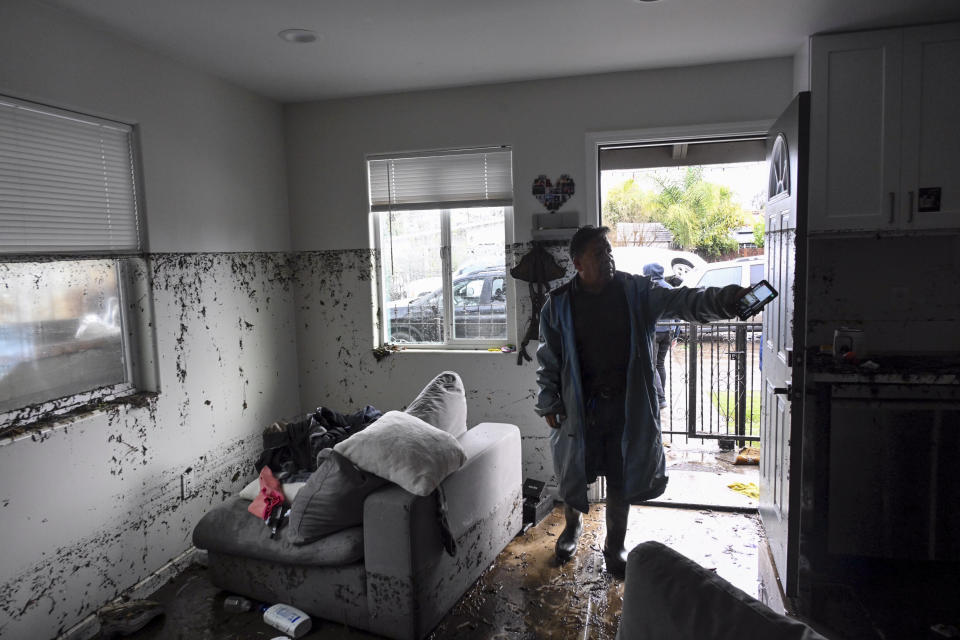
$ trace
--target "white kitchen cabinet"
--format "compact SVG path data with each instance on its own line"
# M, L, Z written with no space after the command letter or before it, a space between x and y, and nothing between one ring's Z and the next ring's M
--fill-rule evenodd
M907 195L901 214L901 226L908 228L960 228L960 24L953 23L904 29L903 46L901 192Z
M814 233L836 231L903 231L940 228L960 228L960 134L956 114L960 96L960 22L940 25L814 36L811 40L811 113L809 230Z

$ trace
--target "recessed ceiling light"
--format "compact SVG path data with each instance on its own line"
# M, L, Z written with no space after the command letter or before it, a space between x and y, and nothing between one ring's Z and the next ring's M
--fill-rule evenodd
M286 42L295 43L310 43L317 40L317 33L311 30L293 28L295 29L287 29L278 33L278 36Z
M658 0L633 0L634 3L641 4L656 2L660 1Z

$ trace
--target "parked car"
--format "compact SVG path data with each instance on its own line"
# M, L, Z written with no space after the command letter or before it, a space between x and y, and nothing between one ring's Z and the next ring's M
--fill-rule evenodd
M681 278L690 271L707 264L703 258L691 252L644 246L623 246L613 248L613 256L618 270L642 275L643 266L652 263L658 263L664 267L664 277L668 279L672 277Z
M765 278L766 257L762 253L761 255L711 263L706 263L686 273L682 281L682 286L695 288L700 287L720 287L735 284L745 287L750 286Z
M452 287L453 303L454 337L464 339L507 340L505 281L505 267L499 267L468 273L454 278ZM443 322L442 287L402 305L389 305L389 342L398 343L438 342L443 340L442 329Z
M704 287L722 287L733 284L748 287L765 278L766 259L764 254L706 264L686 274L680 286L695 288ZM750 324L749 333L759 333L760 328L754 325L761 320L761 313L749 319ZM711 334L716 332L717 327L707 324L701 326L701 334Z

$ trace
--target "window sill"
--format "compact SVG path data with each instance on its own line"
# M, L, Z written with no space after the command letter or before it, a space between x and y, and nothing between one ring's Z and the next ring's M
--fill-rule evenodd
M33 441L45 439L47 433L101 413L117 410L122 406L141 408L145 408L154 403L158 393L154 392L135 392L108 399L91 400L62 413L58 413L50 411L34 413L29 406L15 413L15 417L9 421L0 425L0 447L29 437Z
M389 344L373 348L374 355L379 361L391 356L403 354L407 355L412 354L467 354L497 356L511 356L517 353L516 349L509 351L502 351L499 346L495 347L485 347L481 346L471 347L449 347L437 346L433 347L405 346L401 347L397 345Z

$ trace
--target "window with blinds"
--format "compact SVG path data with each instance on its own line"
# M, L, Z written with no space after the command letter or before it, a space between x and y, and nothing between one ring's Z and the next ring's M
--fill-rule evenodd
M146 329L137 325L127 304L132 271L143 271L141 248L131 127L125 125L0 96L0 270L4 284L0 291L0 427L22 423L23 411L40 419L85 403L136 391L133 382L139 378L131 360L131 342Z
M508 291L505 264L506 226L512 215L512 151L506 147L369 158L368 163L369 197L383 266L379 280L382 343L473 348L505 344L509 338Z
M36 253L135 253L141 250L130 126L16 101L0 96L0 253Z

